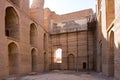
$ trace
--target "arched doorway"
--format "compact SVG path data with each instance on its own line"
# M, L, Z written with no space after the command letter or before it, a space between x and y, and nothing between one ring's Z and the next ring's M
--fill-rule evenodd
M32 46L36 46L37 44L37 31L36 26L33 22L30 26L30 43Z
M73 54L69 54L67 58L68 66L68 70L74 70L75 68L75 58Z
M18 73L18 63L19 65L18 60L18 48L16 44L14 43L10 43L8 46L8 55L9 69L9 75L12 75Z
M33 48L31 52L31 62L32 72L36 71L37 67L37 53L36 49Z
M108 60L109 59L108 61L109 65L108 64L109 68L109 71L108 69L109 73L109 76L114 76L114 32L112 31L110 35L109 46L109 54L108 52L109 56Z
M5 34L8 38L9 37L16 39L19 39L19 19L17 14L14 8L12 7L8 7L6 8L5 21Z

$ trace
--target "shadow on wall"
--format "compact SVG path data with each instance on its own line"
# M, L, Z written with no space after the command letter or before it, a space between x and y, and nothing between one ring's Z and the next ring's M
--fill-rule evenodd
M115 36L113 31L111 31L110 34L108 32L109 36L108 35L107 40L103 35L103 33L101 33L102 37L100 40L99 38L97 44L98 44L97 49L98 47L99 51L97 54L96 61L96 66L100 67L98 69L102 68L101 69L101 72L104 72L102 73L108 76L113 77L117 80L119 80L120 78L120 76L118 75L120 72L119 68L120 64L120 59L119 55L120 57L119 51L120 53L120 43L116 43L115 45L116 39L115 41ZM101 44L99 41L101 40ZM102 44L102 46L100 45ZM101 57L100 55L101 53ZM100 47L101 46L101 49Z

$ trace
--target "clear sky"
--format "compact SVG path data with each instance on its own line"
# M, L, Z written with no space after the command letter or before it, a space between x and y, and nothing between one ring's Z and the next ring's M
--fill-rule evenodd
M44 8L45 7L46 8L47 7L52 11L54 11L58 14L64 14L72 12L81 10L91 8L94 10L95 13L96 0L45 0Z

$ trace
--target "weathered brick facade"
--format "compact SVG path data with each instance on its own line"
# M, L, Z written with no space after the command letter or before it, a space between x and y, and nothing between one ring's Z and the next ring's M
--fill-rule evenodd
M44 13L43 9L43 5L44 1L42 0L35 0L40 3L33 7L29 8L29 0L1 0L0 3L0 21L1 19L0 26L0 78L5 77L10 75L19 74L27 74L33 71L37 71L38 72L43 71L43 60L42 62L44 52L45 52L43 48L43 43L44 34L48 35L44 29L43 24L43 13ZM40 5L42 6L39 6Z
M44 13L45 15L45 28L49 28L49 44L49 68L53 70L57 69L64 70L93 70L94 68L94 45L93 43L95 39L94 38L94 29L92 28L95 28L94 23L94 15L91 9L88 9L81 11L71 13L62 15L58 15L46 8ZM55 60L56 50L60 48L61 50L62 48L62 63L59 63L55 62Z
M115 80L120 80L120 67L119 69L120 64L120 60L119 56L120 56L119 52L120 48L119 50L119 44L120 40L119 37L120 33L119 26L119 9L120 1L118 0L97 0L98 4L97 5L97 11L96 13L98 26L96 31L97 37L96 36L97 42L97 58L96 62L97 64L97 68L96 66L97 71L102 72L106 75L109 76L111 76L115 78Z
M1 0L0 3L0 21L1 19L0 26L0 79L10 76L15 75L22 75L27 74L33 72L39 72L51 70L74 70L78 71L85 70L93 70L104 73L105 75L109 76L114 77L115 80L120 80L120 67L119 69L120 64L119 51L120 45L120 41L119 37L120 33L119 27L120 19L119 10L120 1L118 0L97 0L96 15L93 13L92 9L88 9L80 11L67 14L59 15L54 12L50 11L48 8L44 9L43 8L44 4L44 0L34 0L30 8L29 5L29 0ZM57 51L59 48L62 52L62 57L57 58Z

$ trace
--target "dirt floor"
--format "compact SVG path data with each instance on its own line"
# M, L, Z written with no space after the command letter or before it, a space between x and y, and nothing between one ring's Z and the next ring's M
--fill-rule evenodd
M82 72L68 71L53 71L51 72L46 73L42 73L30 74L22 77L16 78L16 77L5 79L8 80L113 80L113 78L109 77L103 76L103 74L94 72Z

